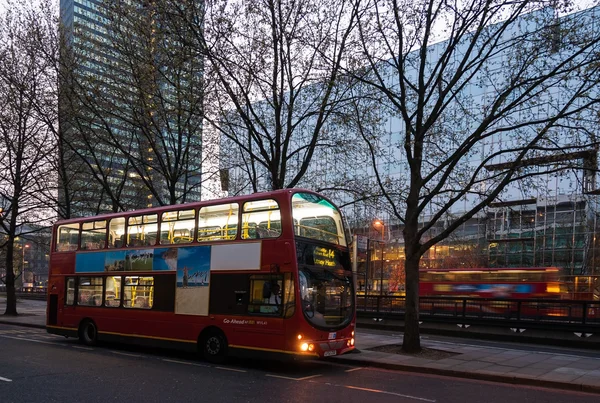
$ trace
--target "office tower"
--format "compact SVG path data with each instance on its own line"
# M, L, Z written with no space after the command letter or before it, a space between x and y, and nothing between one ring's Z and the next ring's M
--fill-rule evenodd
M129 210L157 205L173 204L200 200L202 153L202 61L186 48L168 26L153 1L122 1L60 0L61 24L66 36L62 55L60 131L63 139L59 147L61 157L62 177L59 195L62 216L80 216L108 211Z

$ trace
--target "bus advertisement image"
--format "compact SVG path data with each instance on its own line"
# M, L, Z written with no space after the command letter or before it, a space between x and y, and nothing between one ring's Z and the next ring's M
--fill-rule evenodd
M343 354L354 349L355 295L350 264L350 255L342 216L337 208L322 196L306 190L287 189L279 191L208 201L60 221L54 225L48 285L47 329L49 333L79 338L85 344L92 345L104 340L156 346L177 347L199 352L209 361L220 361L227 355L250 355L269 358L320 357Z

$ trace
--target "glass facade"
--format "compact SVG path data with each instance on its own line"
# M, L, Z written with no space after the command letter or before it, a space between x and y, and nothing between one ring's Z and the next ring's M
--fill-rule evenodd
M188 119L189 126L179 131L182 141L170 128L173 124L171 106L177 102L173 97L180 96L166 81L148 84L144 91L157 84L156 93L163 97L161 105L167 104L160 123L153 127L154 135L135 133L141 130L135 123L128 122L135 111L124 112L131 106L126 104L134 95L133 80L126 77L130 73L115 46L115 36L110 29L105 0L60 0L61 24L65 30L67 41L75 56L73 76L92 78L98 87L93 89L105 95L103 108L107 111L104 116L91 115L80 119L76 124L69 122L61 123L62 136L74 146L75 150L66 149L69 155L65 158L66 179L60 186L71 191L71 217L115 211L115 200L107 194L106 187L114 188L113 194L126 209L134 209L169 203L171 194L175 194L179 202L199 201L201 197L200 185L202 168L202 133L201 118ZM184 155L182 148L189 152L189 161L185 162L187 173L172 180L170 174L163 174L155 168L160 165L155 155ZM151 18L146 10L149 2L124 2L142 18ZM110 127L110 134L100 136L94 133L104 126ZM121 116L110 116L110 107L121 109ZM202 67L197 71L191 74L192 80L200 80ZM96 141L91 141L79 133L87 132L94 134ZM122 89L113 96L112 87L130 88L131 94ZM135 161L140 161L138 169L132 167ZM120 76L113 73L117 68L122 70ZM84 93L89 90L78 87L77 91ZM104 178L104 189L97 178ZM203 63L191 61L195 68ZM189 85L190 77L182 79ZM166 181L175 180L174 186ZM60 192L58 196L64 199L64 194ZM123 147L115 144L131 144ZM103 136L110 140L102 141Z

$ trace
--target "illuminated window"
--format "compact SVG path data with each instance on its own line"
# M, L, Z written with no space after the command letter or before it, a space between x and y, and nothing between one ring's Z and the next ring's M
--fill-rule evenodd
M281 217L279 205L275 200L268 199L245 203L243 208L242 223L242 239L275 238L281 236Z
M217 240L232 240L236 238L237 234L239 205L236 203L204 207L200 209L199 215L198 232L198 241L203 242Z
M103 284L102 277L80 277L78 287L78 299L77 301L78 305L87 306L101 306L102 302Z
M254 314L267 314L280 316L282 311L283 297L282 286L283 280L282 276L266 275L254 275L250 277L250 299L248 307L248 312Z
M125 282L123 288L123 307L130 308L151 309L153 305L154 293L154 277L140 276L129 276L125 278Z
M193 241L195 224L195 210L191 209L190 210L172 211L163 213L161 218L160 231L160 244L170 244L189 243Z
M106 241L106 219L101 221L87 222L82 224L81 243L81 250L90 250L103 249L105 245Z
M121 302L121 285L122 281L120 276L112 276L106 278L106 281L104 305L108 307L119 307Z
M129 217L127 231L127 246L153 246L156 244L157 224L157 217L156 213L151 215L148 215Z
M110 220L109 229L109 239L108 244L109 248L119 248L124 246L125 228L125 217L118 217Z
M66 224L58 227L57 236L56 251L72 251L76 250L79 242L79 224Z

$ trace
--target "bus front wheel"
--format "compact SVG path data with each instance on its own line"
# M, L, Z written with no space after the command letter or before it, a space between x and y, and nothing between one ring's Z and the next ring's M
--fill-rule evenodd
M94 322L90 320L84 320L80 326L79 331L79 340L84 344L88 346L92 346L96 345L98 335L97 328Z
M201 339L201 348L202 354L205 360L212 363L222 363L225 359L227 351L227 340L225 336L221 331L215 329L213 330L209 330Z

